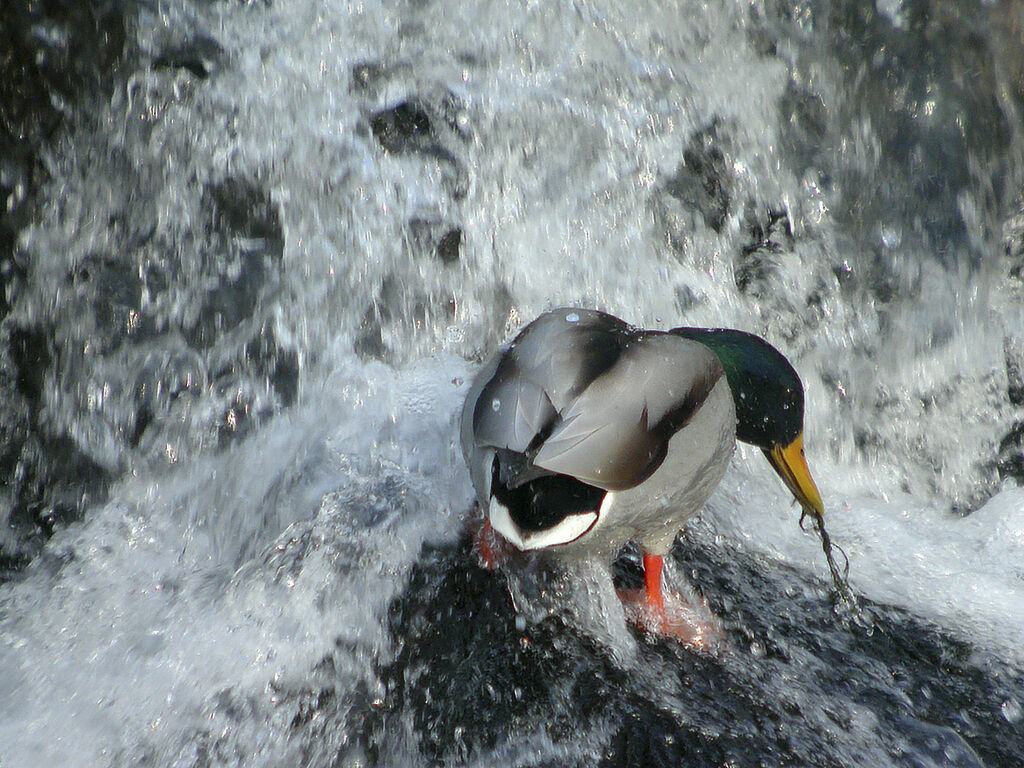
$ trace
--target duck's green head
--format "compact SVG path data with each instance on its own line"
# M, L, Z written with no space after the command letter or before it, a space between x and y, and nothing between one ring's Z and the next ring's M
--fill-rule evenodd
M712 349L721 360L734 398L737 418L736 438L761 448L776 471L804 509L819 516L823 514L823 505L820 494L809 472L803 452L803 438L804 392L801 380L789 361L767 341L753 334L733 329L705 329L684 327L673 329L671 333L699 342Z

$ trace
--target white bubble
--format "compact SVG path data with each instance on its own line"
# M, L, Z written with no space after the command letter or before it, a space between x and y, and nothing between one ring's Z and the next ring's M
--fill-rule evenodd
M500 408L501 404L499 398L492 399L491 407L494 412L498 412Z
M570 323L577 323L580 319L577 313L572 312L566 315L566 321Z

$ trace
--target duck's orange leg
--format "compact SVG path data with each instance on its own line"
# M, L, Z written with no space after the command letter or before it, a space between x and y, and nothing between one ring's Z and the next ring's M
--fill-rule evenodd
M472 523L471 535L473 548L477 554L482 567L487 570L494 570L504 561L508 558L507 547L503 539L492 527L486 517L478 523Z
M644 553L643 562L645 586L643 590L622 590L618 593L623 602L628 619L648 632L667 636L698 650L714 652L724 643L725 634L720 622L695 594L688 600L673 590L665 591L662 577L663 571L663 557Z
M663 622L665 617L664 595L662 585L663 557L644 553L642 558L645 581L645 594L648 611Z

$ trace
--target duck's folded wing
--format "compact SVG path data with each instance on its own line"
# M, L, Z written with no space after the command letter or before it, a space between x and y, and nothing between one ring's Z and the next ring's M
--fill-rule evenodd
M550 426L558 415L543 386L517 372L501 370L512 366L499 366L495 376L482 391L475 405L473 416L473 433L476 444L525 453Z
M472 393L473 403L471 434L476 445L507 449L525 453L547 438L558 416L591 381L612 365L636 333L619 319L594 310L560 309L545 314L532 323L507 347L496 354L484 369L485 381L477 392Z
M534 456L534 465L548 471L570 475L586 483L610 490L620 490L636 486L652 474L664 459L669 441L692 417L704 402L714 385L724 373L717 357L701 345L666 334L651 333L629 345L613 366L595 379L562 411L550 434Z

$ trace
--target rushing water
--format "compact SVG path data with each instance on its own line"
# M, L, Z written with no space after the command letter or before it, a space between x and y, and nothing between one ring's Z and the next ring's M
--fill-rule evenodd
M1024 8L1019 1L788 3L363 2L284 0L253 4L173 1L8 7L3 168L0 469L0 766L696 765L1024 766L1024 210L1020 175L1024 136ZM790 356L808 388L807 454L870 625L851 624L832 608L822 553L761 456L743 449L703 513L678 541L673 578L691 580L726 626L729 648L710 657L628 630L613 592L594 572L566 572L542 563L498 573L480 569L463 532L473 501L454 426L467 383L483 354L541 311L558 305L596 306L643 326L725 325L761 332ZM619 581L636 579L635 557L616 566Z

